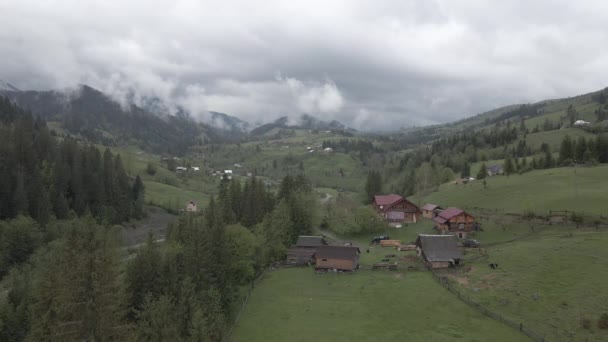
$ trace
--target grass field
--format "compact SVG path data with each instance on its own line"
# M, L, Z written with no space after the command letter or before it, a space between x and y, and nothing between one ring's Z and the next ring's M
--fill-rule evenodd
M438 204L444 206L498 208L507 212L520 213L527 210L531 210L537 214L548 214L548 210L562 210L566 209L594 214L608 215L608 208L606 204L608 189L606 178L608 174L608 166L604 165L598 167L560 168L533 171L520 175L488 177L486 189L481 181L476 181L463 185L457 185L448 183L441 185L438 191L423 197L421 202Z
M472 299L516 321L522 321L532 328L545 334L548 341L583 341L596 342L608 340L608 330L597 329L597 321L601 314L608 313L608 293L604 290L608 281L608 269L605 264L608 257L608 232L592 230L569 230L559 227L553 227L528 238L490 248L488 258L474 260L470 258L471 254L464 260L465 267L453 277L455 285L460 287ZM490 262L499 263L499 270L492 271L486 265ZM590 328L583 328L581 323L583 319L590 319Z
M230 340L235 341L441 341L528 341L524 335L488 318L460 301L435 282L428 271L401 273L362 270L353 274L316 274L309 268L295 268L268 273L252 294L249 303L236 327Z

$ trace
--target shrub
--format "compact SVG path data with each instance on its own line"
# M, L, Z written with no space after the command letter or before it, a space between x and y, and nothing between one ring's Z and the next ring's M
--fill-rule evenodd
M151 163L148 163L147 166L146 171L150 176L155 175L157 170L155 165Z
M529 209L528 209L524 211L522 215L522 219L527 220L531 220L535 218L536 218L536 216L535 212Z
M608 313L605 313L601 315L598 321L598 327L601 329L608 329Z
M588 330L589 329L591 328L591 320L588 318L581 318L580 321L581 327Z
M571 217L571 221L577 223L581 223L583 222L583 218L582 214L578 214L574 212L572 212Z

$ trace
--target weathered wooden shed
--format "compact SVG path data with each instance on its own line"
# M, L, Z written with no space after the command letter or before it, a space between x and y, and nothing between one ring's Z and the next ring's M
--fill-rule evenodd
M326 245L327 244L323 237L319 236L300 236L297 241L295 245L288 249L286 255L286 262L288 263L302 266L314 263L314 255L317 249L317 247Z
M423 217L431 219L435 218L440 213L443 211L443 208L438 205L428 203L421 208Z
M359 266L359 260L360 250L356 247L332 246L319 246L316 251L314 256L317 270L327 270L334 269L344 271L355 271Z
M457 208L451 207L444 210L435 217L434 220L437 229L444 234L448 233L452 233L458 236L458 238L466 238L468 233L474 231L475 227L475 217Z
M429 267L434 268L444 268L459 264L463 254L458 243L457 238L453 235L430 235L420 234L416 240L416 244L418 253Z

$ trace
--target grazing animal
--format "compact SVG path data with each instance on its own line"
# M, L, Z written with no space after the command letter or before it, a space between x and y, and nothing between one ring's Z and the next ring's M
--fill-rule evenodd
M498 264L496 263L492 263L488 265L490 268L494 270L498 268Z

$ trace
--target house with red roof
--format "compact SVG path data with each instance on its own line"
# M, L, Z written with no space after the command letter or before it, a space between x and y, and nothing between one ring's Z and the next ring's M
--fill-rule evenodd
M374 196L374 205L377 212L388 222L392 224L398 224L407 222L411 222L415 223L418 222L422 214L421 210L414 204L405 198L395 194L390 194L388 195L378 195Z
M442 211L433 219L435 223L436 228L444 234L452 233L458 236L458 238L466 238L467 234L475 230L475 219L473 216L458 208L451 207Z

